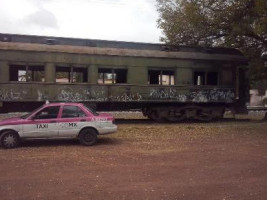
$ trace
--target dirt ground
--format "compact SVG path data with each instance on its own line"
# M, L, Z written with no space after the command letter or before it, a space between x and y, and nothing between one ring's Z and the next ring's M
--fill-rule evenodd
M0 200L13 199L25 200L36 199L62 199L66 200L81 199L107 199L111 200L126 199L149 199L154 200L161 199L170 200L174 199L207 200L267 200L267 122L242 119L237 120L229 119L213 123L204 123L188 122L172 124L157 124L141 118L139 119L117 119L118 132L114 134L100 137L97 145L90 147L81 146L77 141L70 140L50 141L26 141L19 148L8 150L0 149Z

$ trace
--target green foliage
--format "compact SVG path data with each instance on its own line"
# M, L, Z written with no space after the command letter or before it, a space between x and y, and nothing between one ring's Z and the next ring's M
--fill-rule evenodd
M252 87L257 87L262 81L266 79L266 74L264 64L261 58L262 53L267 52L267 1L263 0L157 0L157 4L160 17L158 21L158 25L163 31L164 37L160 39L166 43L172 45L190 45L211 46L230 47L239 49L245 54L250 61L250 76Z

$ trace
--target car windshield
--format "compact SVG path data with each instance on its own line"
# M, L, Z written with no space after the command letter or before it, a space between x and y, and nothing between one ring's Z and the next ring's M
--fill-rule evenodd
M88 105L84 104L82 104L92 113L93 113L93 115L97 116L100 115L96 112L97 111Z
M34 110L33 111L19 117L22 119L26 119L27 118L32 114L43 107L42 105L41 107L39 107Z

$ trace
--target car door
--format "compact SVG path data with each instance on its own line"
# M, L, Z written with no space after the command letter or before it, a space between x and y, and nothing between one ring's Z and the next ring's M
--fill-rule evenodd
M81 129L83 128L86 123L88 123L86 119L87 118L87 114L78 106L72 105L64 105L63 107L61 116L58 122L60 123L58 124L59 130L59 137L76 137Z
M58 115L60 107L61 106L48 106L50 107L46 107L39 111L30 119L28 123L23 125L23 132L24 137L37 138L49 138L58 137Z

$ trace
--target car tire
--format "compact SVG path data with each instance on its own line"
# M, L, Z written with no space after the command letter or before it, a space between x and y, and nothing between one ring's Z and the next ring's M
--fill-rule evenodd
M80 132L79 136L79 140L81 144L86 146L90 146L94 145L97 141L97 131L93 129L89 128L85 129L84 129Z
M8 130L1 134L0 139L0 143L2 147L7 149L12 148L14 148L18 146L20 142L20 139L18 134L17 133L17 132L10 130Z

